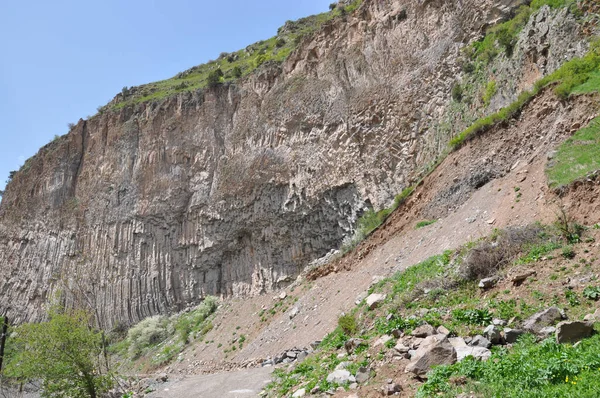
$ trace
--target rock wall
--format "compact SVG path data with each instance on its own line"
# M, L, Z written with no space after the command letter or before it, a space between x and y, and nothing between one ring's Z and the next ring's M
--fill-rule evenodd
M508 16L520 2L511 0L395 1L367 0L354 14L334 20L300 46L283 65L267 65L237 84L184 93L162 100L105 112L77 124L67 135L45 146L12 178L0 207L0 309L19 322L43 317L43 305L53 294L95 309L102 327L133 323L153 314L171 312L199 302L205 295L238 296L266 293L291 281L312 260L339 246L366 207L381 208L413 180L419 170L438 155L457 128L440 135L438 127L451 111L451 88L460 74L460 48L480 37L486 27ZM574 28L564 40L544 42L546 57L577 55L585 50L585 38ZM562 27L574 18L546 10L547 19ZM510 66L515 72L530 67L525 57L515 57ZM514 98L523 83L501 92L504 99ZM539 74L549 73L555 65L549 61Z

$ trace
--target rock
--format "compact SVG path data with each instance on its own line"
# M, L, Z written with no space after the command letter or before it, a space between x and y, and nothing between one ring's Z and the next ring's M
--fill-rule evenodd
M287 294L284 290L283 293L282 291L278 297L280 300L284 300L287 296Z
M351 338L345 342L344 347L348 354L352 354L356 348L357 348L361 345L362 345L366 344L364 340L357 338Z
M499 280L500 279L496 276L492 277L481 279L478 286L483 289L488 289L494 287Z
M506 343L511 344L515 343L519 337L525 333L523 330L517 329L505 328L503 332L504 336L504 339Z
M458 363L468 356L471 356L479 360L488 360L491 356L491 351L487 348L475 346L465 346L456 348L457 359Z
M163 383L168 381L169 378L167 374L165 373L161 373L156 379L156 381L163 382Z
M511 278L511 283L512 281L513 285L518 286L522 284L527 278L531 276L536 275L536 271L530 270L516 275Z
M321 340L317 340L315 341L311 343L310 342L310 347L314 350L316 350L318 348L322 341Z
M409 352L411 348L405 345L401 342L398 342L394 348L397 351L402 354L405 354Z
M369 295L366 300L367 306L368 306L370 310L372 310L376 308L385 300L386 296L385 294L378 294L374 293L374 294Z
M437 328L437 332L438 334L442 334L447 336L450 335L450 331L445 327L442 325Z
M425 375L432 365L451 364L456 362L457 356L456 351L449 341L447 337L443 335L436 335L425 338L409 364L406 368L406 372L411 372L417 375Z
M486 338L480 335L476 335L472 340L471 339L470 346L478 347L489 348L492 346L492 342L490 341Z
M556 331L556 327L552 326L548 326L543 328L536 334L543 339L548 338L554 335Z
M329 383L343 384L346 383L352 383L356 381L354 377L350 373L350 372L344 369L340 369L342 370L336 370L329 374L326 379Z
M507 324L507 322L503 320L495 318L495 319L492 320L492 324L496 326L506 326Z
M289 314L289 319L293 319L295 317L299 314L300 310L298 307L293 307Z
M385 278L384 276L376 275L375 274L372 278L372 280L370 286L371 287L384 280Z
M292 398L297 398L304 397L306 395L306 391L303 387L292 394Z
M423 338L437 334L436 333L436 329L432 326L426 323L414 329L411 335L416 337Z
M598 309L592 314L587 314L584 318L585 321L589 321L596 322L600 321L600 309Z
M556 341L559 343L574 343L591 336L593 332L593 323L589 322L577 321L563 321L558 324L556 328Z
M456 349L460 348L461 347L467 347L467 343L465 341L462 337L453 337L448 339L451 345Z
M336 366L334 370L341 370L346 369L350 364L351 366L351 362L347 361L343 361Z
M369 379L370 375L370 369L365 367L360 367L357 371L355 376L356 382L360 384L364 383Z
M500 344L502 339L501 332L499 328L493 325L489 325L483 332L483 336L487 339L493 344Z
M377 347L383 345L384 345L389 341L393 339L393 337L388 335L383 335L373 343L373 347Z
M392 383L386 385L382 387L382 391L384 395L385 396L389 396L393 395L402 391L402 387L398 384L396 383Z
M315 395L321 392L321 390L319 386L316 386L310 391L311 395Z
M531 317L524 321L523 326L524 331L536 334L542 329L547 326L551 326L562 319L563 315L560 309L555 306L553 306L545 310L539 312L531 316Z
M358 388L358 383L354 382L356 383L351 383L348 387L349 389L354 390Z
M303 352L298 353L297 357L297 361L301 362L302 361L308 356L308 353L305 351L301 351Z
M366 292L362 292L356 297L355 302L356 305L360 305L365 298L367 297L368 293Z
M400 338L404 336L404 334L401 330L397 329L396 329L392 331L392 333L393 337L398 338Z
M293 359L296 359L297 357L297 352L293 351L289 351L285 353L286 357Z

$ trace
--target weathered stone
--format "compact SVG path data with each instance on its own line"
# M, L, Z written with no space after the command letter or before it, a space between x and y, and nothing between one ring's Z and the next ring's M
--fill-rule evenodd
M363 345L367 343L363 340L358 338L350 338L344 343L344 347L348 354L352 354L356 348L357 348L361 345Z
M393 395L402 391L402 387L398 384L396 383L392 383L386 385L382 387L382 389L384 396L389 396Z
M492 342L490 341L486 338L480 335L477 335L470 341L470 345L473 346L486 348L490 348L492 346Z
M446 335L450 335L450 331L445 327L442 325L440 325L437 329L437 333L440 334Z
M515 343L518 339L519 337L525 333L523 330L517 329L505 328L503 332L504 336L504 339L506 343L511 344Z
M506 326L507 324L507 322L503 320L499 319L493 319L492 322L493 325L498 326Z
M485 289L489 289L495 286L499 280L499 277L495 276L494 277L490 277L480 280L479 285L478 283L479 288Z
M329 374L326 378L327 382L331 383L342 384L350 382L351 383L356 381L354 377L355 376L352 376L350 372L344 369L340 369L342 370L336 370Z
M483 336L493 344L500 344L502 339L501 332L499 328L493 325L489 325L483 332Z
M399 342L395 345L394 349L400 353L403 354L409 353L410 347L406 346L401 342Z
M591 336L593 332L593 323L589 322L575 321L563 321L558 324L556 328L556 341L559 343L574 343Z
M454 348L449 342L447 337L443 335L436 335L425 338L425 339L406 368L406 372L411 372L417 375L425 375L432 365L450 364L455 363L457 358L456 350Z
M293 307L289 314L289 318L292 319L296 317L299 313L300 311L299 307Z
M426 323L414 329L411 335L416 337L423 338L437 334L436 333L436 329L432 326Z
M516 275L511 278L511 283L512 281L513 285L518 286L522 284L525 280L531 276L534 276L536 273L536 271L530 270L531 271L526 271Z
M383 345L384 345L389 341L393 339L393 337L388 335L384 335L379 338L373 343L373 347L377 347Z
M300 398L305 396L306 394L306 390L303 388L297 390L292 394L292 398Z
M357 371L355 376L356 382L360 384L364 383L369 379L370 375L370 369L365 367L360 367Z
M556 327L552 326L548 326L539 330L538 334L536 335L543 339L548 338L554 335L555 335L556 329Z
M386 296L385 294L379 294L376 293L369 295L366 300L367 306L372 310L376 308L385 300Z
M464 347L460 347L456 348L457 359L458 363L468 356L472 356L476 359L485 361L491 357L491 352L488 348L473 346L466 346Z
M536 334L544 327L553 325L562 319L562 315L561 311L558 307L554 306L539 312L531 316L531 317L524 321L523 326L524 331Z

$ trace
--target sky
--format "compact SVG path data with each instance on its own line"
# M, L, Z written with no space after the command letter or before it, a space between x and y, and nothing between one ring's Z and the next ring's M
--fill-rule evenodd
M257 41L272 37L286 21L326 11L331 0L262 0L258 1L238 0L205 1L179 0L52 0L0 0L0 190L4 189L9 172L17 169L55 136L67 133L69 124L96 113L98 106L105 105L125 86L133 86L169 78L182 71L217 57L222 52L233 52Z

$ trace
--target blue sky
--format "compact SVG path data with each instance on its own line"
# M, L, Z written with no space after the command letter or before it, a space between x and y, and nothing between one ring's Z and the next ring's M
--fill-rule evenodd
M103 0L99 1L63 0L0 0L0 190L4 188L9 171L16 170L56 135L67 133L67 124L96 113L96 108L107 103L125 86L132 86L168 78L192 66L217 58L222 51L230 52L275 35L278 27L286 21L325 11L332 0L262 0L258 1L236 0L206 1L168 0Z

